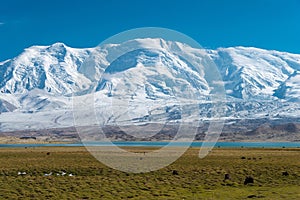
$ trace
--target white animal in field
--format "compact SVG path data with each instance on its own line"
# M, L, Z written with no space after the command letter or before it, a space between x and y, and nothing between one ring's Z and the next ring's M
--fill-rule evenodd
M51 176L52 174L52 172L48 173L50 174L45 173L44 176Z

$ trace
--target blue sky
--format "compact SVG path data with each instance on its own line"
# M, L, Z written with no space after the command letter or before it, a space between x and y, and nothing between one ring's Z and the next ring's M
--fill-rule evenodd
M179 31L191 37L207 48L213 48L233 46L252 46L289 52L300 53L300 1L296 0L209 0L205 1L187 0L178 1L156 0L86 0L82 1L54 0L6 0L0 2L0 61L14 57L21 53L23 49L32 45L49 45L56 42L63 42L72 47L92 47L97 45L108 37L129 29L143 27L163 27Z

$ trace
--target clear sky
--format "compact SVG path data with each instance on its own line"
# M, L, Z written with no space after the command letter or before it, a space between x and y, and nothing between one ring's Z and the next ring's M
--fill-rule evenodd
M14 57L21 53L23 49L32 45L49 45L56 42L62 42L72 47L92 47L97 45L108 37L129 29L141 27L161 27L173 29L188 35L200 43L203 47L212 48L235 46L252 46L296 53L300 53L300 0L294 0L183 0L179 1L175 0L81 0L2 0L0 4L0 61Z

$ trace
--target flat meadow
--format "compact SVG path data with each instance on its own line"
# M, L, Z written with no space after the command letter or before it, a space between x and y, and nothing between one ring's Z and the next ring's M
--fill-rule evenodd
M0 199L300 199L300 149L277 148L279 149L253 148L214 148L209 155L202 159L198 157L199 148L191 148L180 158L170 165L157 171L136 174L123 172L112 169L99 162L83 147L37 147L33 148L0 148ZM129 151L141 152L154 150L152 148L140 147L127 147ZM244 181L249 175L255 182L244 185Z

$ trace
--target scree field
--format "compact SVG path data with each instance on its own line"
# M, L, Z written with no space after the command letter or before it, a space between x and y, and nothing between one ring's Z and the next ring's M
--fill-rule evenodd
M300 149L264 149L260 148L254 149L229 149L215 148L208 156L203 159L198 158L199 149L191 148L179 159L169 166L154 172L136 174L121 172L110 168L96 160L84 147L41 147L37 148L0 148L0 199L197 199L300 199ZM135 148L131 147L126 150L142 153L153 150L149 148ZM251 176L255 182L244 185L244 181L247 176ZM225 174L229 174L229 180L224 180Z

